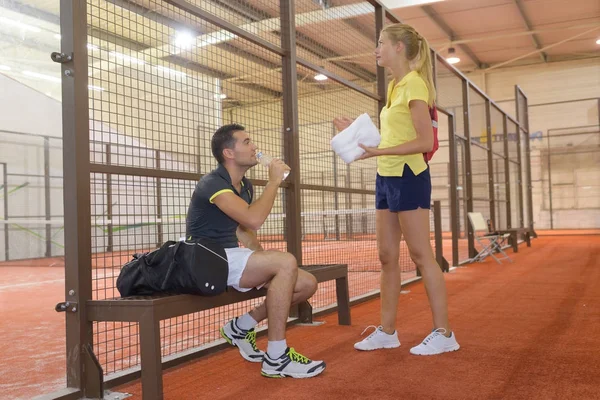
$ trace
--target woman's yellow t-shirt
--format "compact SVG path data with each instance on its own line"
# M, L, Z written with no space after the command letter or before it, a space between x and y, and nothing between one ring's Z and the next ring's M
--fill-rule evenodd
M380 126L381 136L380 149L397 146L416 139L416 131L412 121L409 103L413 100L421 100L428 103L429 93L425 81L418 72L412 71L396 84L395 80L389 83L386 106L382 108L380 115ZM428 168L422 153L418 154L397 156L381 156L377 157L378 174L382 176L402 176L405 164L409 166L416 176Z

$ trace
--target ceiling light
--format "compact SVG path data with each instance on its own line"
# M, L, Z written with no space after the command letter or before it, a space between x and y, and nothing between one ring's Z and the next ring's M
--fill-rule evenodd
M54 34L54 38L55 38L59 40L61 39L61 34Z
M179 32L176 37L175 40L175 46L185 49L190 49L193 45L194 41L194 37L188 32Z
M455 64L459 62L460 62L460 58L456 56L455 51L456 50L452 47L451 46L448 50L448 56L446 59L446 61L450 64Z
M28 71L23 71L24 75L44 80L60 83L61 81L62 80L58 77L46 75L34 72Z
M88 89L96 91L104 91L105 89L101 87L90 85L88 85Z
M5 71L9 71L12 69L8 66L4 65L0 65L0 70Z
M94 51L99 49L99 47L95 45L91 44L88 43L87 45L87 49L90 50Z
M320 73L314 76L314 78L315 80L320 81L324 81L328 79L329 78L325 75Z
M219 95L219 98L222 99L226 99L227 97L227 95L223 93Z
M331 1L329 0L313 0L313 2L319 6L324 10L329 9L331 6Z
M13 26L23 29L21 30L25 30L33 32L41 32L40 28L22 23L22 22L3 17L0 17L0 23L7 25Z
M600 39L597 39L596 42L596 44L600 45Z

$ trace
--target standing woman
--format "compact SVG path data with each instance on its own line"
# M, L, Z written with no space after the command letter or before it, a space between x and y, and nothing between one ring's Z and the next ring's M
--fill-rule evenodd
M389 69L394 77L388 88L387 102L380 114L381 143L378 148L362 147L365 151L363 159L377 156L376 198L376 229L379 258L382 264L381 279L381 325L369 336L354 346L358 351L400 347L396 326L397 310L401 284L401 273L399 265L399 245L403 234L412 259L421 272L433 316L433 330L421 343L409 351L416 355L431 355L458 350L459 346L448 323L447 296L443 274L435 259L430 242L430 219L431 185L430 172L422 154L432 151L434 141L432 124L428 107L434 104L435 98L430 51L427 41L408 24L392 24L382 30L378 46L375 52L378 65ZM343 117L333 120L338 130L343 130L353 122L350 118Z

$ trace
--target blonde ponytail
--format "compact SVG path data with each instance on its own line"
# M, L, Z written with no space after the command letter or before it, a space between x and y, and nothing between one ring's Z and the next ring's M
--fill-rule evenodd
M436 99L436 91L433 79L433 74L431 54L429 45L426 39L421 36L412 26L405 24L398 23L385 26L382 30L393 42L402 42L405 46L407 58L417 72L421 75L425 82L429 92L429 99L428 103L431 107Z
M421 75L425 81L429 92L429 99L428 103L431 107L436 99L436 91L433 78L433 72L430 47L427 40L419 35L420 47L419 51L418 60L416 64L416 69Z

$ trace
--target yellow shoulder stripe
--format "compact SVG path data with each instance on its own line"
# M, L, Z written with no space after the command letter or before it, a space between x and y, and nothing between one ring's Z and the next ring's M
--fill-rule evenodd
M226 193L224 192L229 192L233 193L233 190L229 189L224 189L217 192L210 197L209 201L212 205L214 199L221 194Z

